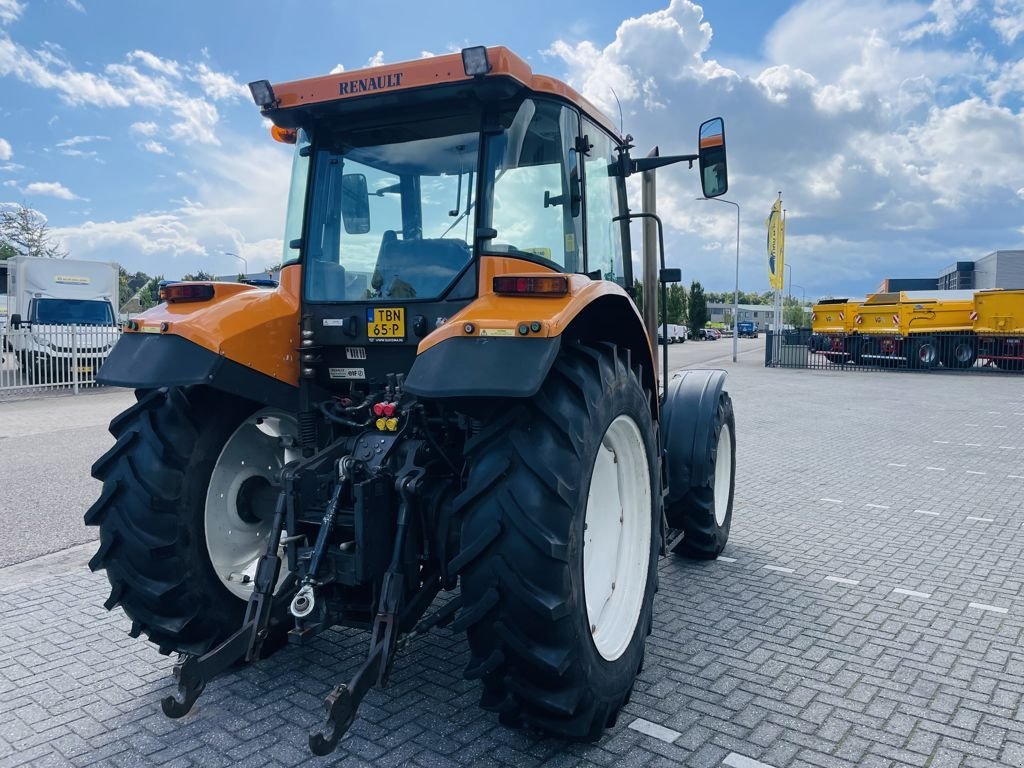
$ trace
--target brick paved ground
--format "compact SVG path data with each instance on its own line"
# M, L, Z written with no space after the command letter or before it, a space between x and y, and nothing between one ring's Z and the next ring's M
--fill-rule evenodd
M213 683L189 717L173 722L159 714L158 699L168 691L171 661L128 635L124 615L104 612L105 578L67 564L85 560L75 552L36 569L0 571L0 768L12 765L288 765L302 764L470 766L596 765L791 766L1024 766L1024 598L1021 594L1024 534L1024 390L1019 379L971 376L764 371L753 362L739 365L730 376L739 429L739 472L735 517L727 558L707 564L668 559L662 563L656 622L644 672L618 725L596 746L569 745L504 729L476 707L477 687L461 679L466 643L443 630L416 643L398 660L390 689L371 692L340 751L327 760L307 757L306 729L320 718L322 695L353 671L365 649L366 637L355 632L330 632L305 649L288 648L269 661Z

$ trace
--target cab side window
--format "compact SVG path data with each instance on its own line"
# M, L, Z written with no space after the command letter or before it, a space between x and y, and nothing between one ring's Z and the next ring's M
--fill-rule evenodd
M580 161L575 145L579 132L579 117L575 111L552 102L526 99L507 121L507 128L490 142L488 177L493 179L493 196L490 202L490 224L497 234L486 246L487 252L525 255L568 272L581 272L584 268L581 256L582 210L582 191Z
M599 270L603 279L614 281L626 288L620 223L612 220L619 212L618 177L616 173L617 154L613 140L599 128L585 120L582 127L590 144L590 150L584 158L585 176L587 264L591 272Z

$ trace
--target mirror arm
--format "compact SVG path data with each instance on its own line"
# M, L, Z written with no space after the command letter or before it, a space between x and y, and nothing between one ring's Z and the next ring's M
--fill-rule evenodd
M689 168L692 168L694 162L699 159L699 155L694 154L690 155L662 156L641 158L634 160L630 160L630 173L644 172L669 165L685 161L689 163Z

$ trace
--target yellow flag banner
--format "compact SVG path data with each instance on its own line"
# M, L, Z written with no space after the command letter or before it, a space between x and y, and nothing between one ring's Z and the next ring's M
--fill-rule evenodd
M766 221L767 233L767 243L768 271L770 287L776 290L782 290L784 286L784 224L781 207L782 203L780 196L773 205L769 216Z

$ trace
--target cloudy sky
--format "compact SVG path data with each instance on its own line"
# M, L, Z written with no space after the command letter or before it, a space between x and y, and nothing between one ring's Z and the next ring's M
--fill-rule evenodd
M140 3L133 0L0 0L0 201L24 203L42 211L74 257L119 261L128 268L174 276L199 269L230 273L239 263L224 251L241 253L252 268L278 262L290 152L272 141L243 84L253 79L285 80L457 50L466 44L506 44L528 59L534 70L566 79L618 119L612 89L622 102L624 124L642 152L658 143L664 153L695 152L697 124L710 115L725 117L730 158L730 198L742 206L741 288L765 291L764 218L781 189L788 215L787 254L797 295L864 293L887 277L933 275L948 264L999 249L1024 248L1024 0L939 0L929 3L833 0L783 2L658 0L490 3L405 1L371 13L355 2L210 2ZM660 209L668 225L669 261L713 291L731 288L735 252L735 209L693 199L700 191L696 173L674 167L660 175Z

